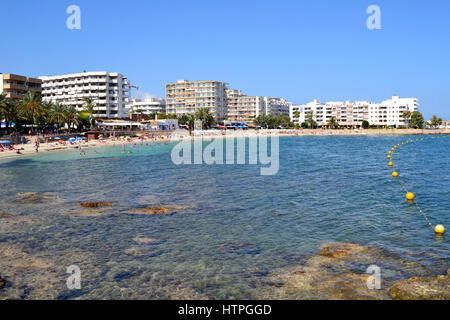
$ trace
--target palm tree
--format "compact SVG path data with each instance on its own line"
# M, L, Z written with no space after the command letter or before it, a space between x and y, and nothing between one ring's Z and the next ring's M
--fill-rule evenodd
M196 112L195 113L195 119L197 120L201 120L202 122L202 129L208 129L212 127L215 123L214 117L213 116L208 108L198 108Z
M55 103L50 103L48 106L50 111L49 113L49 117L50 121L56 124L58 132L59 132L60 127L62 127L65 123L65 107L59 103L57 102Z
M308 112L305 117L305 121L310 128L312 128L316 126L316 123L314 119L314 113L312 110Z
M327 124L330 128L335 128L339 126L339 124L336 120L335 117L331 117Z
M13 100L9 99L7 99L5 94L0 94L0 122L4 117L7 132L9 128L9 123L17 120L18 113Z
M142 109L138 109L133 112L139 115L138 120L138 122L141 122L142 120L142 116L144 112L144 110Z
M32 131L34 131L34 124L38 117L42 116L43 112L42 101L40 96L34 91L28 91L22 98L18 103L21 115L26 119L31 122L32 126Z
M184 125L188 126L188 127L190 134L191 135L195 125L195 118L193 115L189 114L184 114L180 116L179 115L178 120L180 125Z
M69 131L70 133L73 124L78 126L81 122L79 115L80 116L79 112L72 106L68 106L64 108L64 119L65 123L67 123Z
M436 129L440 126L442 125L443 121L440 117L439 119L436 115L433 115L432 119L430 121L430 126Z
M406 127L409 128L410 126L410 121L412 114L410 111L404 111L403 113L403 117L405 121Z
M95 124L95 116L94 118L95 109L97 106L93 99L89 97L87 98L85 98L84 101L83 108L85 113L88 113L91 117L90 124L92 129L94 122Z

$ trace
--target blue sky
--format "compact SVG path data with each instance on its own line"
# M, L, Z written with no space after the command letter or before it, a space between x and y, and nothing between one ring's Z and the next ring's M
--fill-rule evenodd
M0 72L38 76L80 72L84 70L119 72L125 74L144 92L163 97L165 93L165 83L180 79L199 80L218 80L228 82L232 88L242 89L246 94L283 97L297 104L308 102L316 98L322 100L367 100L380 102L395 93L403 97L416 97L420 99L421 109L427 119L435 114L450 120L450 18L450 1L370 0L315 1L285 0L170 1L44 0L4 1L0 3L1 21L2 34L0 56ZM73 3L81 7L82 21L81 30L66 29L66 8ZM381 10L382 30L369 30L366 26L367 6L377 4Z

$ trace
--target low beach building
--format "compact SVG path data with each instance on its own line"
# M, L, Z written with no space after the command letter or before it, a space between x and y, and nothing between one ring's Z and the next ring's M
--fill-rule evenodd
M166 114L166 104L165 99L156 98L154 97L144 99L132 99L130 103L126 107L128 113L133 114L142 114L146 115L157 114Z
M98 119L123 119L128 117L126 110L126 105L129 101L129 96L130 84L127 77L119 73L99 72L82 72L82 73L53 76L43 76L39 78L42 80L42 93L43 101L47 101L58 102L63 105L67 105L75 107L78 110L82 112L85 98L89 98L93 99L96 105L95 110L95 117Z

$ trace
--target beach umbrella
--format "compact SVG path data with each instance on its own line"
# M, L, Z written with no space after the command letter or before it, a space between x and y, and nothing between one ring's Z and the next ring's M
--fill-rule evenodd
M75 138L72 138L68 139L68 142L74 142L77 140Z
M2 140L4 141L0 141L1 144L9 144L12 142L8 140Z

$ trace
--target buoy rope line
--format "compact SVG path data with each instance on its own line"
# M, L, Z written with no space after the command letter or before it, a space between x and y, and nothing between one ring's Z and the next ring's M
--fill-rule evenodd
M427 138L423 138L414 140L409 140L400 143L394 146L388 153L389 165L393 170L392 177L397 180L402 188L406 193L406 198L409 202L414 203L419 212L425 219L429 226L438 234L442 234L446 231L443 225L439 225L433 226L426 214L423 211L418 203L414 200L415 196L413 193L408 191L408 190L399 177L399 173L395 170L394 165L392 159L393 154L397 149L403 145L407 145L411 143L427 140L429 140L428 136ZM443 139L450 136L442 136ZM435 139L434 135L431 139ZM440 139L439 135L436 139Z
M429 219L423 211L417 202L417 201L412 200L416 206L418 210L425 219L430 227L434 229L434 227L431 223ZM409 192L401 181L401 180L397 178L396 180L398 181L404 191L408 194Z

